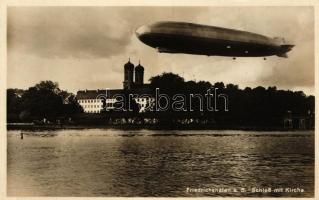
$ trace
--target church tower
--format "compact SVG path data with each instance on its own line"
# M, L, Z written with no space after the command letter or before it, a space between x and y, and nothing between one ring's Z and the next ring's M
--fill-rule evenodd
M144 67L140 65L140 61L139 63L135 68L135 84L138 85L143 85L144 77Z
M126 89L132 89L133 85L133 79L134 65L130 62L130 58L129 60L124 66L124 77L123 88Z

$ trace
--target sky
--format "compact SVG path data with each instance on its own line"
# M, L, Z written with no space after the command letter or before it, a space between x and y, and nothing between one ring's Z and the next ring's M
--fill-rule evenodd
M133 64L137 65L139 61L145 68L145 81L164 72L172 72L183 76L185 80L208 81L212 83L219 82L238 84L240 88L262 86L266 87L275 86L279 89L301 90L308 94L314 94L314 11L312 7L168 7L145 7L138 6L134 7L8 7L7 30L8 61L7 72L7 87L26 89L43 80L51 80L59 83L60 88L75 93L79 90L89 89L122 88L124 64L130 59ZM288 58L281 58L276 56L268 57L266 61L262 57L252 58L238 58L234 60L230 57L161 53L139 41L135 34L135 30L143 25L166 20L173 21L182 21L229 28L253 32L271 37L284 37L286 41L296 45L288 54Z

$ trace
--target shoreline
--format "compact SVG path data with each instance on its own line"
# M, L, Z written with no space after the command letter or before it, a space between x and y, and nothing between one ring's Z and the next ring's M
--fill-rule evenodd
M6 124L7 130L52 130L75 129L110 129L133 130L141 130L145 129L150 130L230 130L253 131L270 131L291 132L291 131L295 132L302 131L314 131L314 129L295 129L293 128L289 129L281 127L268 127L246 126L208 126L200 125L202 126L195 125L191 125L171 126L167 125L165 126L143 125L139 124L133 125L79 125L81 124L75 125L68 125L70 124L64 125L51 124L45 125L37 125L30 123L16 123L12 124Z

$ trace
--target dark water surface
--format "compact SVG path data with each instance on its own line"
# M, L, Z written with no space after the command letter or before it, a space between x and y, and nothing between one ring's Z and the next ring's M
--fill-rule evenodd
M98 129L80 130L34 131L8 131L7 186L8 196L159 196L164 197L187 196L283 196L312 197L314 193L314 132L269 132L235 131L153 131L147 130L129 131ZM261 188L271 188L271 192L254 192L252 187ZM213 191L217 189L229 189L229 192ZM24 140L20 139L20 132L24 132ZM282 187L284 192L278 192ZM296 189L291 191L286 188Z

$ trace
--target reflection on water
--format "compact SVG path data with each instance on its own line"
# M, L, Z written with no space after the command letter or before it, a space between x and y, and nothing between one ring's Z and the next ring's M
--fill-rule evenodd
M8 131L7 190L9 196L159 196L163 197L186 196L299 196L308 197L314 195L314 139L313 132L255 132L233 131L150 131L146 130L130 131L94 129L86 130L69 130L29 132L23 131ZM245 192L218 193L210 192L187 192L187 188L246 188ZM250 192L251 187L268 188L302 188L305 192L257 193ZM24 140L20 139L20 132L24 132Z

